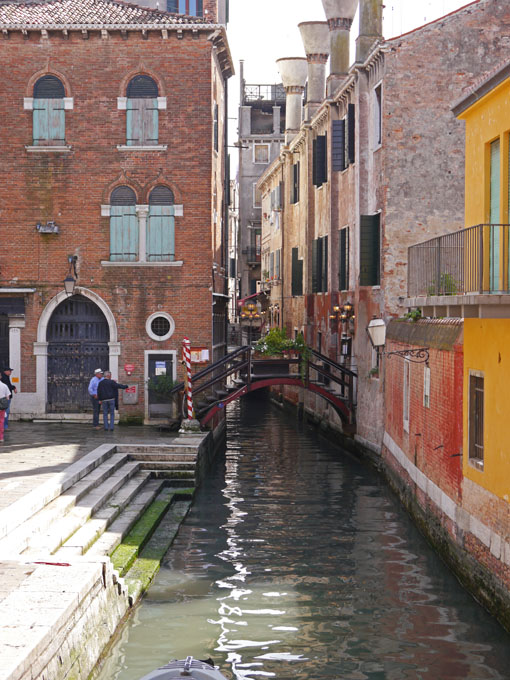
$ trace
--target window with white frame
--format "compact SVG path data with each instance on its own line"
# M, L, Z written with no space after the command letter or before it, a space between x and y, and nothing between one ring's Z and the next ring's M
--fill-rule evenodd
M262 199L261 195L261 191L257 189L257 183L253 183L253 207L256 208L261 208L261 203Z
M409 432L410 408L410 386L411 368L411 364L409 360L405 358L404 363L404 373L403 396L403 425L404 431Z
M168 314L164 312L157 312L150 315L146 321L146 332L152 339L160 342L169 339L172 335L175 329L175 323L172 317Z
M167 0L167 11L169 12L193 16L203 16L203 0Z
M137 205L135 192L130 186L119 186L112 191L109 205L102 206L102 215L110 217L110 262L170 263L175 261L175 215L182 215L182 206L174 206L174 194L168 186L158 185L150 192L148 205Z
M423 397L423 406L426 408L430 408L430 387L431 371L429 366L425 366L424 369Z
M269 153L270 149L269 144L265 143L259 143L253 145L253 162L256 164L268 164L270 155Z

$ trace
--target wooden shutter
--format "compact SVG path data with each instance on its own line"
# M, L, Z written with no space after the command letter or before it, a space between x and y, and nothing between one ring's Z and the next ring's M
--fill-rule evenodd
M380 215L360 215L360 286L374 286L380 284Z
M218 106L215 102L214 106L213 119L213 136L214 150L217 151L219 150L219 121L218 117L219 113Z
M175 238L174 209L174 205L150 205L147 227L147 260L151 262L175 261Z
M327 179L327 150L326 135L319 135L315 141L314 168L315 178L314 182L315 186L320 187Z
M138 222L135 209L135 206L121 206L111 205L110 210L110 261L136 261L138 258Z
M314 186L319 186L318 182L317 161L317 141L315 138L312 142L312 159L313 163L312 172L312 177Z
M323 182L328 182L328 152L327 133L325 133L322 138L321 147L322 145L322 174Z
M142 108L144 99L134 98L127 98L126 125L126 144L129 146L138 146L142 145L142 134L143 130L142 117Z
M318 292L318 240L312 240L312 293Z
M158 118L159 114L158 109L158 102L157 98L149 98L140 100L141 104L142 134L142 145L154 145L158 144L159 131L158 130Z
M500 171L500 140L498 139L491 143L490 148L490 224L495 225L500 223L500 188L501 184ZM491 226L490 263L490 281L491 291L496 291L500 289L499 283L500 265L500 227Z
M345 170L345 120L336 120L332 121L332 171L341 171Z
M277 248L276 252L275 271L275 275L279 280L281 272L280 268L281 258L281 250Z
M328 236L325 236L320 239L321 245L321 253L320 290L322 292L328 292Z
M484 458L484 378L481 376L469 375L469 458L479 461L483 464Z
M274 274L274 252L271 252L270 255L269 274L271 279L273 278Z
M355 104L348 104L348 146L347 150L348 156L348 163L351 164L355 162Z
M298 247L292 249L291 272L292 281L291 282L291 292L292 296L300 294L297 292L298 286L298 263L299 259L298 254Z
M63 145L65 142L65 122L64 99L34 98L33 121L33 141L34 145Z
M349 285L349 227L339 230L339 249L338 274L339 278L338 281L338 288L340 291L348 289Z

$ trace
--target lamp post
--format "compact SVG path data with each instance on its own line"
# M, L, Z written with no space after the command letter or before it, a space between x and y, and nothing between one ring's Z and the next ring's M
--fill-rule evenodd
M68 259L69 267L67 275L63 282L65 291L67 295L73 295L76 283L77 275L76 263L78 258L76 255L68 255ZM72 271L75 274L72 277Z
M260 321L261 317L256 305L251 303L245 306L245 310L241 314L241 321L248 322L248 346L249 344L251 347L252 329L253 322Z
M351 319L353 320L355 319L354 308L353 304L348 301L343 306L335 305L333 308L332 312L329 316L330 321L334 329L340 321L342 324L342 329L344 329L343 323L344 324L348 323ZM337 332L336 347L336 359L338 362L338 334ZM348 337L343 332L343 336Z
M425 347L412 349L407 349L389 352L385 352L384 349L386 338L386 325L383 319L374 317L367 326L367 332L372 345L379 355L384 355L389 357L394 356L398 356L409 360L414 363L427 363L429 360L429 348Z

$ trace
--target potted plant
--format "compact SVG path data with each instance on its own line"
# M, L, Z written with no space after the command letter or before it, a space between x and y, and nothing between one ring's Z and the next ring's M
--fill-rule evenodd
M149 417L175 417L176 408L177 408L176 396L170 393L175 384L175 382L171 376L166 375L151 376L147 382L147 386L149 394Z
M310 356L310 351L306 344L302 333L298 334L294 340L287 337L286 331L282 328L277 327L273 327L267 334L258 340L254 347L255 351L254 358L262 361L264 357L271 357L271 364L264 365L260 363L256 370L259 366L261 372L270 372L281 373L284 367L288 369L288 364L283 363L279 365L273 361L279 358L301 358L300 373L303 380L306 369L306 363Z

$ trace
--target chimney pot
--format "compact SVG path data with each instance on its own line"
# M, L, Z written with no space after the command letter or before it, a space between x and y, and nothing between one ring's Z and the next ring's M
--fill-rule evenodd
M287 145L300 129L302 118L302 98L305 86L307 75L307 60L302 57L289 57L276 60L284 88L286 92L286 123L285 128L286 143Z

